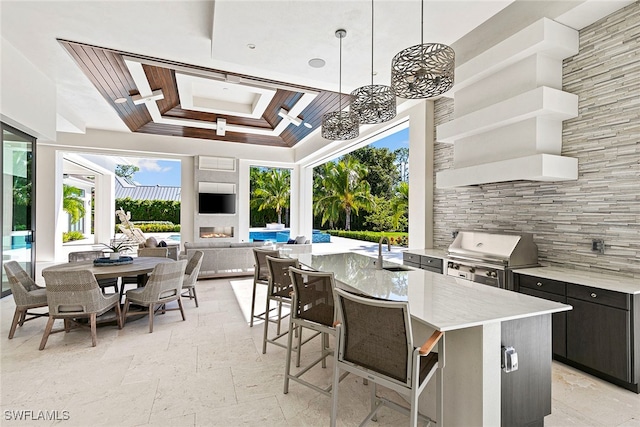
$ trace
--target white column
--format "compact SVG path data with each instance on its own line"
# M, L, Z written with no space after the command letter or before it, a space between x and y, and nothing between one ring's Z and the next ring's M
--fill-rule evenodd
M95 241L99 243L109 243L114 236L115 232L115 175L106 173L108 174L96 174L95 177L96 188L95 193L95 214L94 227Z
M434 139L434 105L432 101L426 101L413 107L410 113L409 140L409 247L415 249L433 248L433 191L434 180L433 176L434 170L433 161Z
M292 170L291 177L290 222L290 237L294 238L299 235L303 235L311 239L313 227L313 168L296 165Z
M242 242L249 242L250 212L250 171L251 165L250 161L243 160L239 160L238 168L239 168L237 195L238 207L238 230L235 231L235 241Z
M66 215L62 215L62 182L63 178L62 163L62 156L53 146L37 144L36 174L35 178L36 194L35 236L36 264L43 262L51 262L56 260L56 250L62 247L62 241L63 223L58 227L59 220L66 219Z
M194 212L196 212L195 199L197 193L194 180L195 172L194 167L195 161L194 157L189 157L181 160L181 187L180 226L181 246L186 242L194 241L195 232L194 229Z

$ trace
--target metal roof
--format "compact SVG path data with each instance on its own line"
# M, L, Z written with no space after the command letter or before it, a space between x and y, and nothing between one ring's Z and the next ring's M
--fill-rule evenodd
M173 186L162 186L158 185L154 186L148 186L138 185L122 178L116 176L115 195L116 199L128 197L135 200L166 200L181 201L181 187Z

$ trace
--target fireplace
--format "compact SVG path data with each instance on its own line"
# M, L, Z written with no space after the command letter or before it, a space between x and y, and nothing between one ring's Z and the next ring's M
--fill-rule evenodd
M199 231L200 238L206 238L204 239L213 238L230 238L234 237L234 227L230 226L226 226L222 227L200 227L200 233Z

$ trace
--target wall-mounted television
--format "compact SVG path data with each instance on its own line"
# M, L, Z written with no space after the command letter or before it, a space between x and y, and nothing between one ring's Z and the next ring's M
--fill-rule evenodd
M198 209L200 214L235 214L236 196L235 194L214 193L199 193L199 200Z

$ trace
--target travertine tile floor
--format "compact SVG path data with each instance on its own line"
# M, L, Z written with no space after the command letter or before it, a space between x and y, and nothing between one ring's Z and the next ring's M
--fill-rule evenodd
M201 307L195 308L193 302L185 301L187 321L182 322L178 311L156 316L154 332L150 335L146 318L130 322L120 331L113 325L98 328L98 346L92 349L88 329L51 335L45 351L37 351L45 320L35 320L18 329L13 340L6 339L15 305L11 297L0 300L1 329L0 346L1 425L40 426L55 425L72 426L237 426L324 426L328 424L330 403L328 398L293 382L288 395L282 394L284 350L270 345L266 355L261 354L262 324L249 329L242 315L228 280L205 280L197 283ZM553 413L545 419L546 426L640 426L640 396L560 364L554 364ZM369 390L359 380L349 375L340 388L340 425L357 425L367 412ZM56 411L58 421L30 420L12 420L19 410L32 411L31 419L39 415L38 411ZM390 410L382 409L378 426L406 425L407 418ZM319 379L329 378L331 366L329 361L329 369L311 372ZM304 350L305 357L314 356Z

